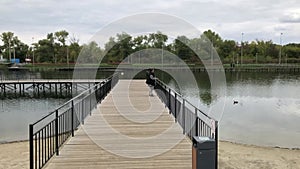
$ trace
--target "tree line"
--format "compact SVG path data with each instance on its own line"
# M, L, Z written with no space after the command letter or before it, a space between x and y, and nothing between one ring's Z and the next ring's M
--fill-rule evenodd
M35 43L31 44L25 44L12 32L3 32L0 37L3 43L0 47L0 55L9 60L14 55L23 62L27 58L34 59L34 63L75 63L79 55L84 56L77 60L81 63L97 63L101 58L103 63L114 64L118 64L128 56L133 53L146 49L156 48L165 50L176 55L187 63L202 64L197 55L204 55L209 58L212 54L212 48L215 49L223 63L300 63L300 44L291 43L282 46L272 42L272 40L266 41L261 40L238 42L231 40L222 39L219 34L210 30L205 31L200 37L190 39L185 36L178 36L175 40L170 40L168 36L160 32L152 33L133 37L124 32L118 34L114 37L110 37L102 48L97 43L93 41L87 44L80 45L79 40L74 35L70 37L69 33L65 30L61 30L53 33L48 33L45 39L42 39Z

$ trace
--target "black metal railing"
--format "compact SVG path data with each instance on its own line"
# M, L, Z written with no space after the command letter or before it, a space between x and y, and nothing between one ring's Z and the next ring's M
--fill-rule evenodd
M53 111L36 122L29 125L29 140L30 162L30 169L38 169L43 167L50 159L54 154L59 155L59 149L65 142L70 136L74 136L74 132L79 126L79 125L84 123L84 119L88 116L101 100L103 100L110 91L117 83L119 79L117 74L115 74L100 83L96 84L92 87L86 90L79 95L73 98L67 102L57 108Z
M191 140L195 136L203 136L211 138L215 140L216 146L216 158L215 156L216 167L217 169L218 159L218 121L213 118L209 116L185 99L178 93L174 90L169 87L164 83L161 80L157 79L156 92L158 96L165 105L169 110L170 114L174 115L175 121L179 123L183 130L183 134L186 134Z

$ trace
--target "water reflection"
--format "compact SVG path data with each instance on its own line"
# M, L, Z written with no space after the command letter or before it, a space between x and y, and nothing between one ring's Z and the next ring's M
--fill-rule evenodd
M185 97L205 112L209 112L214 106L222 106L225 99L225 109L220 124L220 139L244 143L268 146L293 147L300 147L300 100L299 96L300 92L299 84L300 80L299 75L295 74L265 73L256 73L238 72L226 73L227 84L226 91L226 96L217 96L212 93L208 76L203 72L197 72L195 75L200 91L198 95L198 90L189 86L188 82L186 82L186 88L180 92ZM234 100L238 101L238 104L233 104ZM172 86L172 80L169 84Z

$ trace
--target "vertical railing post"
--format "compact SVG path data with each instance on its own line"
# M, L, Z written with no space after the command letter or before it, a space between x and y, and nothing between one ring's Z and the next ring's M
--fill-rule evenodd
M174 112L175 124L177 121L177 93L175 92L174 106L175 110L174 108Z
M72 132L71 130L72 134L72 137L74 137L74 100L72 100L71 105L72 103L71 107L72 105L71 110L71 128Z
M55 119L55 139L56 151L56 155L59 155L59 144L58 139L59 141L58 136L59 138L59 134L58 131L59 133L58 127L59 129L58 116L58 110L56 110Z
M218 121L215 121L215 144L216 148L214 149L216 149L215 160L215 169L218 169Z
M29 126L29 139L30 143L29 148L29 154L30 158L29 161L30 165L30 169L33 169L34 167L34 153L33 155L34 151L33 138L33 126L31 123Z
M195 136L198 136L198 125L199 127L198 120L198 112L196 107L195 109Z
M92 102L91 89L89 89L89 103L90 111L90 115L92 115Z
M95 95L96 101L96 102L95 105L96 103L95 107L96 107L100 100L100 88L101 84L99 83L96 87Z
M102 81L99 87L99 97L100 95L99 99L99 103L101 103L103 96L103 83Z
M84 124L84 97L81 101L82 106L80 107L82 108L81 115L81 123Z
M182 108L182 124L183 130L183 134L185 134L185 99L183 99Z
M169 114L171 114L171 89L169 87L169 99L168 103L169 107L168 106L169 110Z

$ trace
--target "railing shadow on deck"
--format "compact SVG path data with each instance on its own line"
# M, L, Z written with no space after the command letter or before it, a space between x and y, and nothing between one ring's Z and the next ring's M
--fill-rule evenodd
M99 102L101 102L110 91L117 83L119 79L118 74L114 74L100 83L96 84L57 108L53 111L36 122L29 125L29 151L30 155L29 159L30 169L36 169L44 167L46 163L50 160L53 155L59 155L59 149L65 142L69 137L74 136L74 131L81 125L79 124L84 124L84 120L92 111L96 107Z
M183 134L185 134L192 140L194 136L199 136L208 137L215 140L216 145L215 150L216 150L215 159L215 165L217 169L218 159L218 121L203 112L191 103L182 97L182 95L178 93L174 90L161 81L162 80L157 79L155 89L156 87L156 92L161 101L162 101L169 110L169 113L173 115L175 119L175 122L179 123L183 130Z

